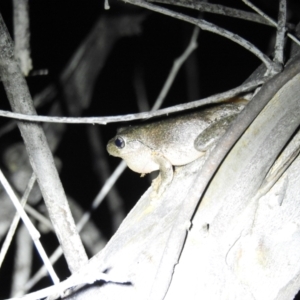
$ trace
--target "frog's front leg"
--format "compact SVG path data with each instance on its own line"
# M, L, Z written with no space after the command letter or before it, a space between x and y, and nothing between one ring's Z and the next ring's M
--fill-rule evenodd
M151 198L157 198L161 196L167 188L172 181L173 177L173 167L170 161L163 156L163 155L159 153L154 151L151 155L152 155L153 159L159 166L159 168L160 172L157 178L152 181L152 186L153 190L151 194Z
M232 114L234 115L227 116L212 124L199 134L194 143L194 147L199 151L204 152L213 147L221 137L222 137L229 127L234 119L236 118L237 114Z

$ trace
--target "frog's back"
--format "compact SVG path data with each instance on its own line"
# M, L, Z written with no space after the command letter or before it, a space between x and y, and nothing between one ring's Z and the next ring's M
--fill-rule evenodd
M172 165L178 166L188 164L204 154L204 152L197 151L194 146L194 142L198 136L202 132L210 125L222 118L232 114L241 110L239 106L231 104L222 105L222 109L218 106L212 107L180 116L168 118L161 121L130 127L125 131L127 135L132 135L132 138L138 139L140 141L146 146L162 155L170 161Z
M165 157L175 166L184 165L193 161L204 154L198 151L194 147L194 142L197 137L209 124L201 117L202 113L200 112L189 114L161 121L156 127L153 135L149 141L149 147L156 149L159 147L161 153Z

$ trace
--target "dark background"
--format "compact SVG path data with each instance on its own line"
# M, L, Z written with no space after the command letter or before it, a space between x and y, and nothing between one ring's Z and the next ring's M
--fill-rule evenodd
M134 37L122 38L115 44L103 68L98 76L91 104L83 113L84 116L101 116L125 114L138 112L133 81L137 71L143 78L150 106L155 102L174 60L183 52L188 43L194 26L151 11L142 24L142 32ZM111 8L108 12L103 9L104 3L98 0L80 1L36 0L30 1L31 45L34 70L47 69L49 74L45 76L32 76L27 79L32 96L40 92L50 84L57 82L60 75L73 54L101 15L124 13L142 10L120 2L110 2ZM260 65L260 61L248 51L226 39L208 32L201 31L198 41L198 48L186 66L179 73L164 103L164 107L195 100L230 89L240 84ZM96 177L87 135L87 125L68 125L63 140L55 154L62 162L61 178L67 194L71 196L85 208L89 206L103 184ZM267 26L230 18L208 14L204 14L204 19L234 32L247 39L268 55L272 54L275 30ZM126 170L117 183L117 187L124 200L126 211L130 209L150 183L148 178L140 178L139 174ZM108 239L112 232L107 214L107 206L104 202L93 217ZM8 257L5 268L0 271L0 298L8 296L10 276L8 271L12 257ZM0 0L0 11L10 32L12 33L12 1ZM255 1L257 5L273 18L277 17L277 1ZM5 147L22 139L16 128L14 131L0 139L1 152L5 151ZM100 128L104 145L115 133L117 128L125 124L109 124ZM297 0L289 2L289 22L298 22L300 8ZM191 90L187 76L190 65L195 66L197 83ZM223 5L249 10L241 1L218 1ZM0 109L11 110L1 86L0 95ZM112 171L121 160L107 156ZM176 9L197 17L198 12L176 8ZM41 108L38 113L47 115L47 109ZM4 125L9 121L1 117L0 126Z

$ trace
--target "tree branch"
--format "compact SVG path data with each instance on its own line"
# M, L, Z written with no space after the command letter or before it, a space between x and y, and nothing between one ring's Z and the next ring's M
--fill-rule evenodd
M152 112L145 112L120 116L96 117L83 117L79 118L67 117L59 117L35 115L28 115L6 111L0 110L0 116L20 120L34 122L64 123L73 124L99 124L106 125L107 123L120 122L130 121L142 119L147 119L163 115L195 108L210 104L222 103L226 100L234 97L242 93L251 91L262 84L268 80L268 78L262 78L253 80L226 92L215 95L199 100L166 108Z
M202 1L198 1L180 0L181 1L173 0L152 0L148 2L153 2L184 7L201 11L202 12L212 13L230 17L236 18L266 25L270 25L275 26L263 17L257 14L244 11L238 9L232 8L217 4L207 3Z
M255 11L262 16L267 20L275 27L277 27L278 26L276 22L271 18L268 16L261 10L250 2L251 1L246 0L242 0L244 3L250 7ZM288 32L287 36L300 46L300 42L296 37L289 33Z
M31 70L32 68L32 61L30 55L30 45L29 12L29 7L28 0L13 0L13 12L14 30L15 52L16 57L19 61L22 72L26 77Z
M278 23L276 38L275 51L274 62L280 65L282 69L284 57L283 58L284 50L285 33L286 31L285 27L286 25L286 0L280 0L279 6Z
M260 51L252 44L246 40L235 34L220 27L206 21L193 18L183 14L146 2L142 0L130 0L126 2L160 13L193 24L200 27L203 30L211 32L220 35L229 39L243 47L259 58L266 66L269 72L274 73L274 67L272 61L264 54Z
M39 124L29 123L19 123L18 125L26 146L32 167L37 177L39 185L60 243L62 245L69 268L72 273L87 262L87 257L74 223L63 188L56 170L52 154L50 150L43 130ZM21 73L18 65L14 57L14 51L13 44L10 37L1 15L0 16L0 68L1 78L9 101L13 110L20 113L34 115L36 114L26 82Z

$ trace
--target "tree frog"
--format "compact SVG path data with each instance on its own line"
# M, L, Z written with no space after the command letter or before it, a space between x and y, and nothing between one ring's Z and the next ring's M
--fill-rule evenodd
M180 116L172 117L159 121L119 129L116 136L110 140L107 145L107 150L110 155L120 157L125 160L130 169L143 175L160 169L160 175L152 182L153 190L153 195L160 196L171 182L173 177L173 166L180 166L185 165L195 160L205 154L205 152L214 146L216 142L224 133L238 113L244 108L244 104L234 104L228 103L207 108Z

